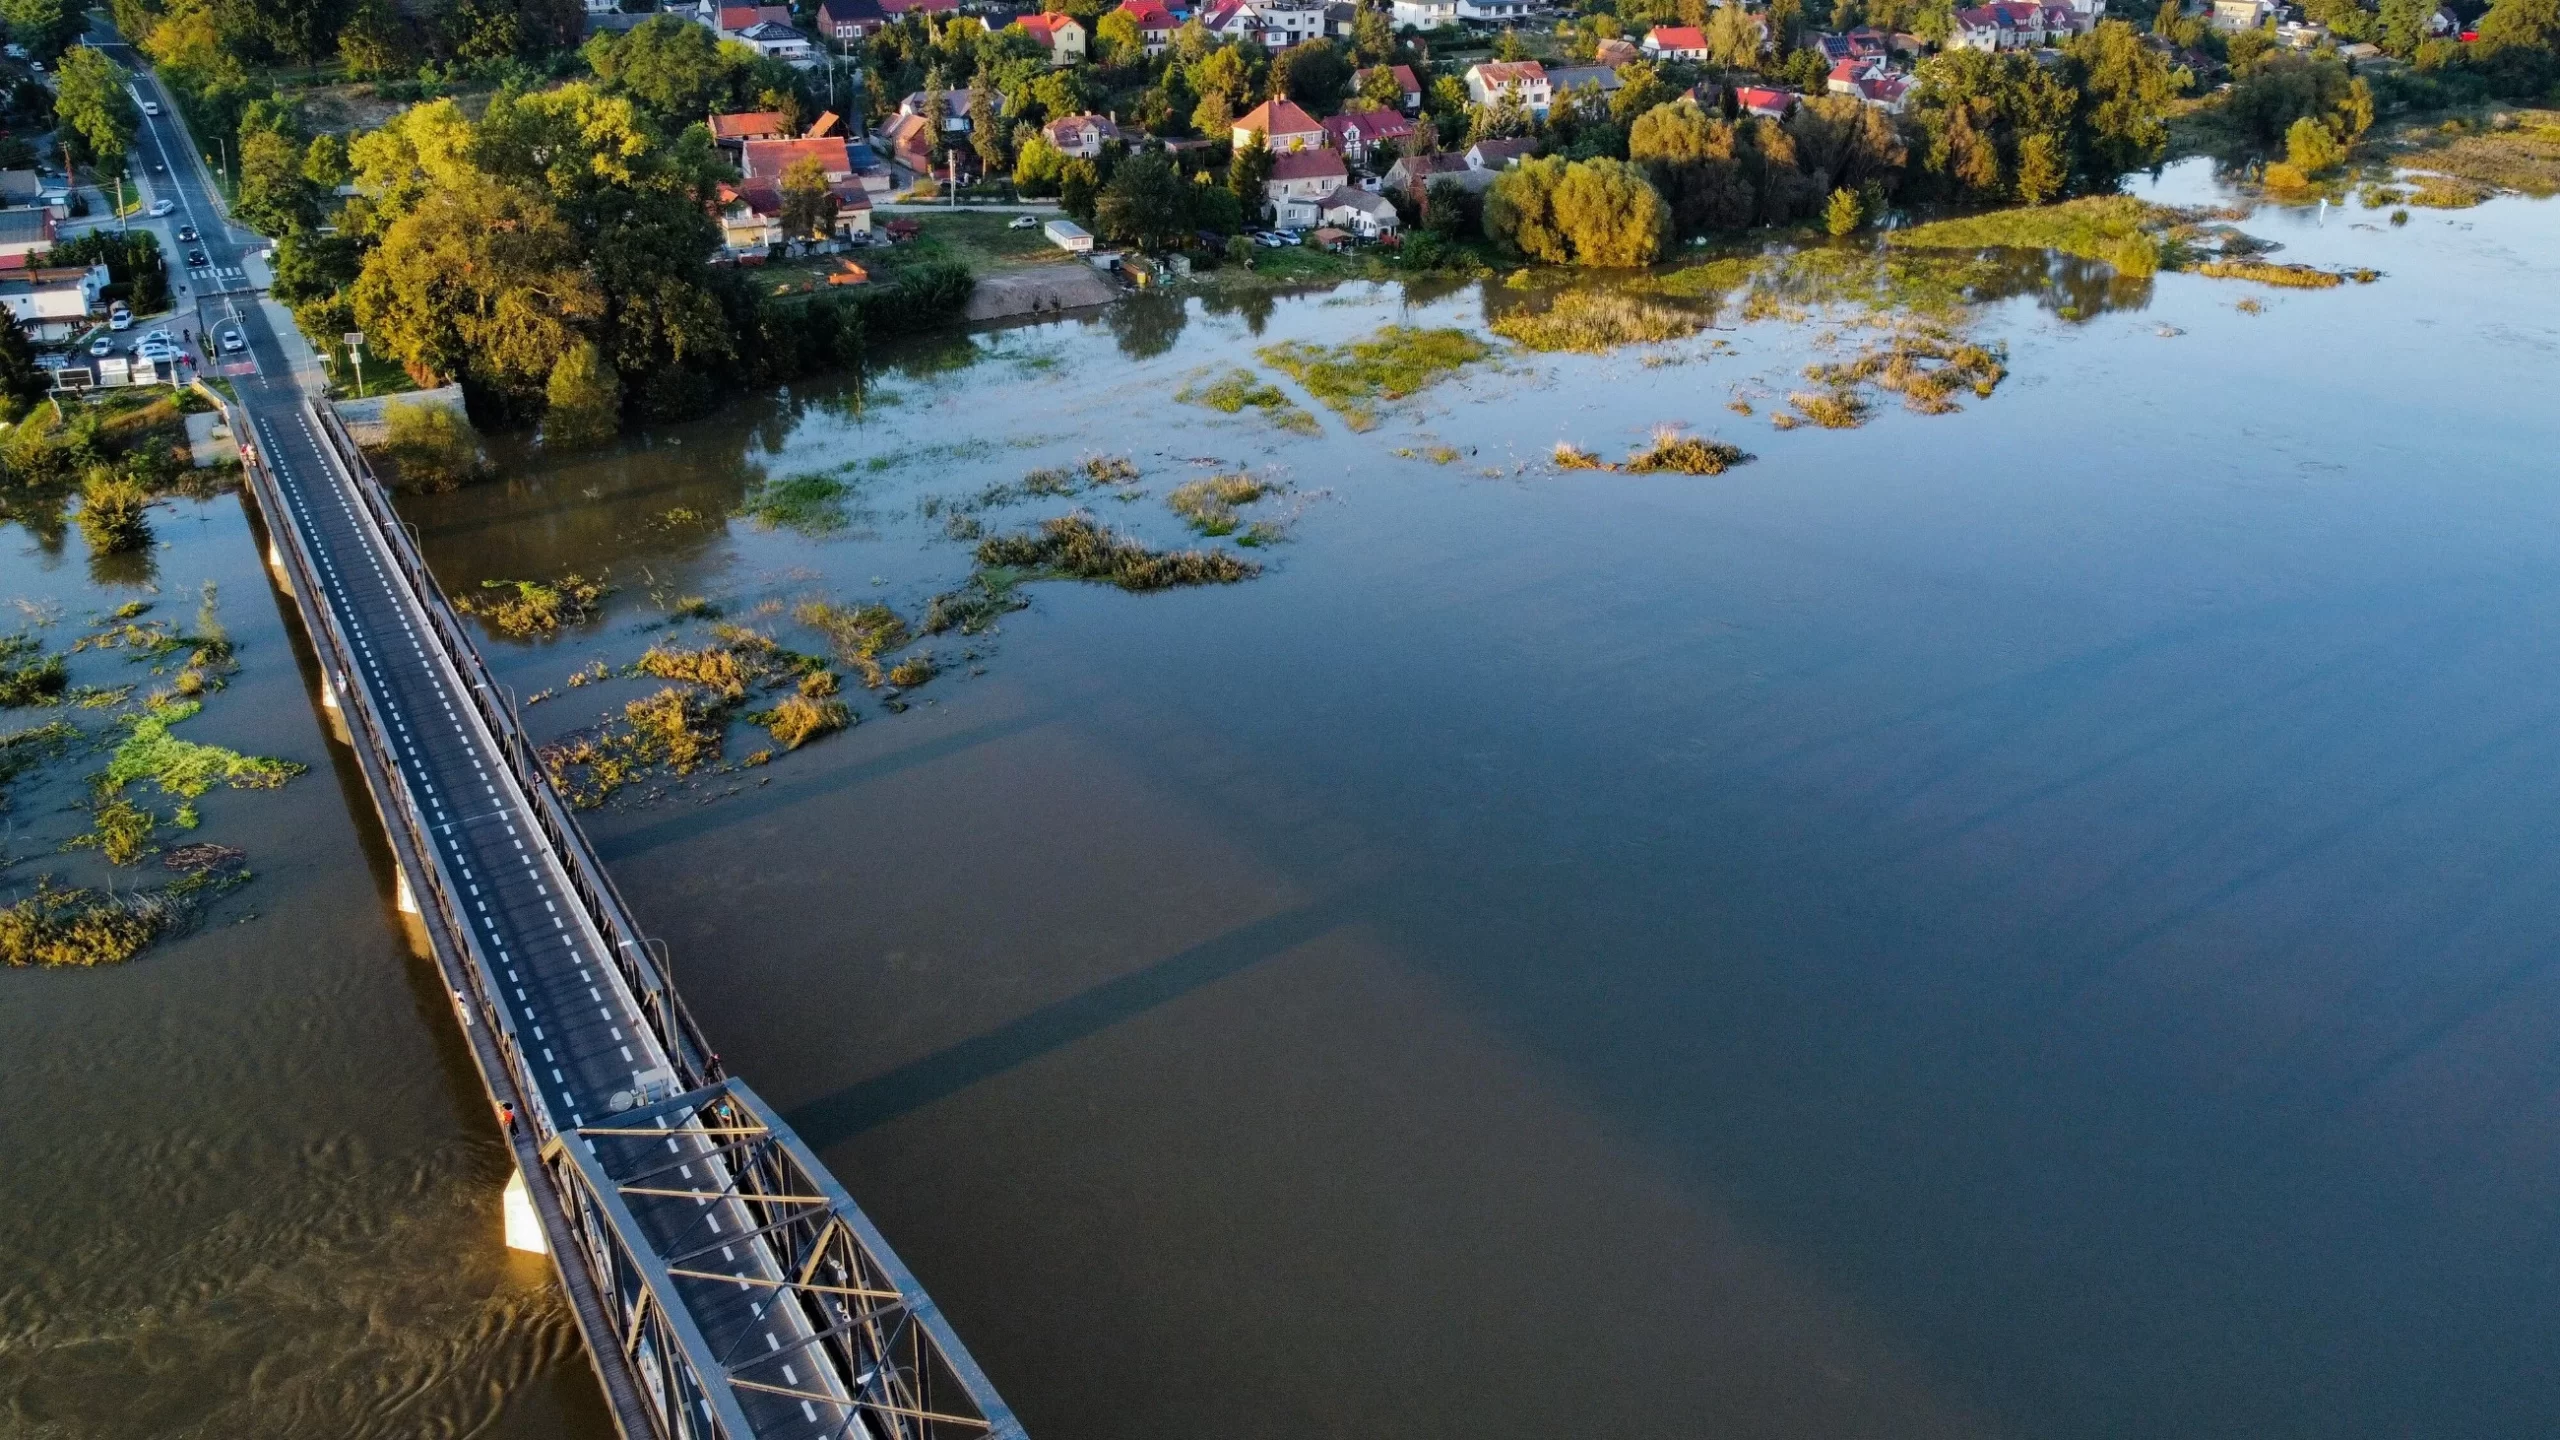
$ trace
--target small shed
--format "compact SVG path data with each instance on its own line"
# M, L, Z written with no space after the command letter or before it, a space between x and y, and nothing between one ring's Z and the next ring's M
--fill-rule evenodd
M1089 254L1093 247L1093 236L1070 220L1059 219L1046 222L1044 233L1050 241L1064 251L1077 254Z
M1313 230L1311 237L1312 243L1324 251L1340 251L1346 248L1354 238L1350 233L1338 228L1328 226Z

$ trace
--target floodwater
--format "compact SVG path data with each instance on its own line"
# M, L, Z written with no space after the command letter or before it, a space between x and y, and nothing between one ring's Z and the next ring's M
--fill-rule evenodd
M564 686L580 666L629 662L683 595L817 649L771 602L885 600L913 614L969 562L925 504L1102 452L1136 461L1145 498L1083 497L1104 522L1171 543L1170 485L1246 463L1296 486L1257 580L1153 595L1050 583L895 713L857 692L860 726L774 763L595 812L594 836L732 1068L788 1112L923 1278L1034 1435L2475 1436L2541 1433L2560 1402L2540 1341L2560 1323L2559 982L2560 514L2549 460L2560 437L2560 206L2505 199L2467 212L2264 211L2244 225L2299 261L2381 268L2379 284L2300 293L2179 276L2018 296L1979 318L2013 375L1959 414L1781 433L1725 404L1784 396L1817 326L1764 324L1612 357L1501 355L1351 431L1329 412L1312 439L1172 399L1271 342L1480 321L1499 284L1415 298L1364 286L1227 311L1160 300L930 346L856 386L816 386L455 495L403 501L445 583L609 569L609 613L555 641L490 646L538 732L587 726L642 685ZM11 1274L0 1308L0 1421L32 1434L602 1433L583 1365L539 1277L496 1251L497 1158L458 1049L385 907L359 792L331 768L233 501L192 510L207 539L161 569L221 579L246 666L223 743L313 761L315 774L219 815L263 872L231 905L263 912L101 976L3 976ZM1717 433L1760 458L1718 478L1553 472L1558 440L1616 455L1667 421ZM730 518L755 480L851 466L845 528L817 537ZM1008 529L1080 503L1046 499L981 514ZM2201 199L2211 180L2182 166L2157 193ZM21 589L82 582L11 558Z

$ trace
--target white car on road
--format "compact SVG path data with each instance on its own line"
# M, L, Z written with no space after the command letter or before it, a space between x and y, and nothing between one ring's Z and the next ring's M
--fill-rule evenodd
M160 218L174 213L177 208L176 201L168 199L161 199L153 203L150 207L148 213L152 218Z
M158 117L161 113L161 108L156 101L144 100L141 105L142 114L151 117Z

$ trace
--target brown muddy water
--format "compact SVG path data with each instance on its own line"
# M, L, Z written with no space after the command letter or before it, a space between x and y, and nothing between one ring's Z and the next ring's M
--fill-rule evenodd
M1769 426L1821 326L1769 323L1606 356L1497 355L1352 431L1325 409L1314 437L1173 400L1279 340L1346 341L1390 323L1479 328L1500 284L1415 297L1363 286L1227 311L1163 301L937 344L852 385L814 387L406 508L445 582L610 571L605 615L554 640L489 647L538 731L562 736L645 690L632 679L565 689L581 666L628 664L689 595L814 651L786 608L809 599L920 608L969 569L947 502L1097 453L1130 456L1142 495L1021 500L975 516L1004 531L1076 506L1160 544L1185 537L1163 498L1177 482L1247 466L1292 485L1257 580L1149 595L1042 582L992 636L932 642L946 669L897 714L855 686L858 727L761 768L629 791L590 823L731 1066L789 1111L926 1282L1035 1435L2469 1436L2538 1434L2559 1409L2555 1072L2559 640L2560 207L2506 199L2462 213L2263 212L2247 224L2299 262L2381 268L2380 283L2309 294L2181 276L2110 286L2077 269L1978 318L2012 372L1993 398L1838 432ZM0 1425L28 1435L604 1434L583 1363L538 1271L497 1250L498 1159L447 1024L386 911L364 803L323 742L235 501L163 518L162 587L219 579L246 668L206 739L313 763L313 775L207 814L262 872L198 934L110 974L0 976L0 1073L15 1104L1 1180ZM1553 471L1557 441L1617 456L1674 421L1759 455L1717 478ZM848 480L840 529L809 535L735 515L754 483L815 471ZM86 578L12 531L5 588L94 606Z

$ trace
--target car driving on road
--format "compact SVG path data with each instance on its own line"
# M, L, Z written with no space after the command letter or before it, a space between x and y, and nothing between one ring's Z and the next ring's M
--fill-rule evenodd
M191 225L184 225L179 228L176 237L179 242L184 243L194 242L200 238L197 229Z
M208 263L206 252L200 249L188 251L185 258L185 263L190 266L200 267Z
M153 203L148 212L151 217L158 218L174 213L177 207L175 201L167 199L161 199Z
M220 333L219 345L222 352L226 354L236 354L245 350L245 340L238 330L226 330Z

